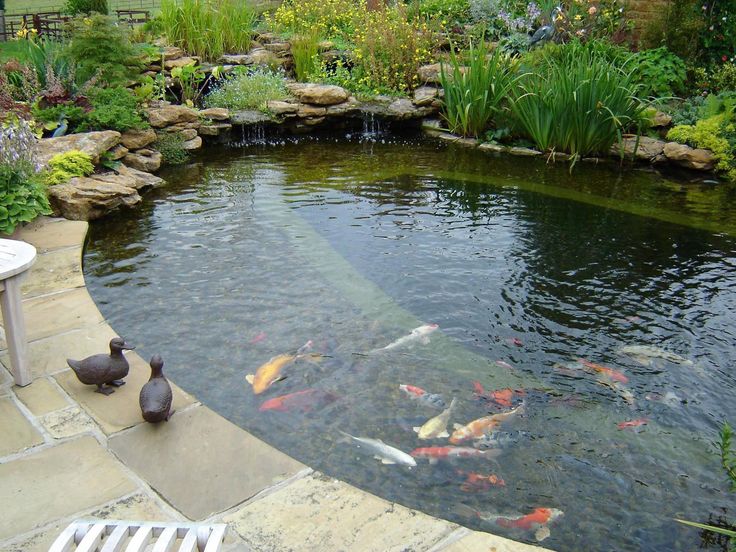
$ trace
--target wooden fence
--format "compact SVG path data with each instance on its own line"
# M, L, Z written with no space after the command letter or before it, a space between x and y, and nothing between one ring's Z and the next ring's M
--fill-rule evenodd
M65 24L72 18L58 11L5 15L4 33L0 28L0 41L13 39L25 30L35 29L40 36L58 39L63 38L65 31ZM150 11L143 9L117 9L110 13L121 22L131 25L143 24L150 19Z

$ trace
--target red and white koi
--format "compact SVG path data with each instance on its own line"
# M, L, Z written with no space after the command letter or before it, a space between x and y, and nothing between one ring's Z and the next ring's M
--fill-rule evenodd
M632 420L622 422L617 424L618 429L622 430L628 428L632 428L639 427L648 423L648 419L644 418Z
M560 517L564 515L563 511L555 508L535 508L530 514L506 516L484 512L475 512L480 519L494 523L500 527L523 530L527 531L531 530L535 531L535 537L537 541L541 541L547 538L550 534L548 525Z
M445 402L440 394L435 394L429 393L423 389L412 385L404 384L400 384L399 389L411 398L429 406L442 409L446 408Z
M415 449L409 453L413 458L427 459L430 464L434 464L441 460L456 458L483 457L494 458L500 455L502 451L497 449L478 450L470 447L437 446L435 447L424 447Z
M596 363L591 362L585 359L579 358L577 360L583 367L586 371L603 375L609 378L613 381L625 384L629 382L628 377L619 371Z

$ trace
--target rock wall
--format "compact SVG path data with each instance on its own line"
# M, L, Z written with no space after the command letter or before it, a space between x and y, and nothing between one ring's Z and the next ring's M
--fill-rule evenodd
M650 23L658 19L672 0L628 0L627 7L628 15L630 20L634 21L636 30L640 32L643 29Z

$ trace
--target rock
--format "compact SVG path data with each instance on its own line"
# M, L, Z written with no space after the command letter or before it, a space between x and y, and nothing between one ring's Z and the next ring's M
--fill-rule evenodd
M160 152L149 150L150 154L144 150L139 150L134 153L129 152L124 158L124 163L130 167L145 172L155 172L160 168L162 161L162 156Z
M226 64L235 65L248 65L252 63L252 58L247 54L228 54L222 56L219 61Z
M202 139L200 136L196 136L192 139L188 140L184 142L182 146L184 150L190 151L195 150L201 148L202 144Z
M263 47L268 51L278 54L287 52L291 50L291 44L288 42L272 42L266 43Z
M213 124L200 126L199 133L201 136L217 136L223 132L231 129L232 125L228 123L217 123Z
M651 117L650 122L652 128L668 127L672 121L672 117L665 113L660 111L656 111L656 113Z
M197 130L193 129L186 129L179 131L175 131L183 140L188 141L194 139L197 135L198 134Z
M644 136L639 138L638 146L635 153L634 150L637 144L637 139L635 135L624 135L623 140L623 144L624 156L630 158L634 155L636 159L649 162L656 161L660 161L664 160L663 153L666 142L656 139ZM611 148L609 154L615 157L620 157L621 153L621 148L619 144L614 144Z
M256 34L255 38L259 43L264 44L279 40L279 37L275 33L269 32L264 32Z
M326 117L313 117L311 118L307 118L302 120L302 124L309 126L316 126L321 124L325 121Z
M542 152L539 151L532 148L520 147L510 147L505 150L510 154L517 156L529 157L533 157L542 155Z
M162 49L162 54L165 61L182 58L185 54L184 50L178 47L168 46Z
M478 146L479 150L487 152L496 153L504 152L506 149L506 147L499 144L489 143L483 143Z
M156 140L156 132L152 129L146 129L144 130L129 130L123 133L120 140L122 145L131 150L140 149L152 143Z
M263 48L253 49L247 55L246 62L240 65L256 65L275 66L280 65L280 61L277 55Z
M333 41L327 40L322 40L317 44L317 48L319 52L323 53L334 49L335 45Z
M297 83L292 83L287 85L287 87L291 93L304 103L325 106L339 104L345 102L350 96L349 92L343 88L335 85L324 85L308 83L309 84Z
M164 69L170 70L175 68L189 66L195 66L198 62L198 58L192 57L182 57L177 59L166 60L164 63Z
M318 107L313 105L305 104L300 104L296 115L301 118L320 117L324 117L327 113L327 109L324 107Z
M183 123L179 123L166 127L161 130L168 132L181 132L188 129L193 129L197 130L201 125L201 120L196 120L198 121L194 121Z
M475 148L479 146L479 141L475 139L469 138L465 138L452 134L446 132L442 132L436 136L441 140L465 147L471 148Z
M228 109L224 108L207 108L209 109L200 110L199 115L202 117L215 121L222 121L229 120L230 117Z
M282 116L288 114L295 114L299 108L299 104L282 101L274 100L270 100L266 104L268 111L277 116Z
M231 115L231 123L237 125L251 125L261 123L272 122L272 119L269 115L257 110L245 110L243 111L233 112Z
M420 67L417 72L420 82L430 84L440 84L441 63L435 63ZM448 64L444 64L444 70L447 75L451 75L452 71L452 66ZM461 68L461 72L465 70L465 68Z
M340 104L333 105L326 108L327 115L334 116L343 116L354 112L360 109L361 105L355 97L351 96L347 101Z
M435 112L435 109L431 107L418 107L413 104L411 100L404 98L393 101L387 108L387 115L395 119L402 120L421 118L431 114Z
M151 126L158 128L162 128L174 125L180 123L199 121L199 115L196 110L185 106L177 105L169 105L161 107L148 109L148 116Z
M129 151L126 147L120 144L109 150L110 156L113 160L118 160L123 158Z
M667 142L663 148L663 152L667 159L683 167L698 170L708 171L713 169L717 161L711 150L701 149L696 149L686 145L673 142Z
M149 188L163 185L165 181L158 177L121 165L116 172L112 172L86 177L73 178L69 182L49 187L49 199L55 212L71 220L93 220L101 217L113 210L123 206L131 207L142 201L139 192Z
M107 130L86 133L72 134L55 138L47 138L39 141L37 147L37 159L41 165L46 166L51 158L58 153L63 153L73 150L79 150L89 155L95 164L99 163L100 155L119 144L121 135L118 131Z
M413 104L416 106L428 106L432 104L438 96L438 89L434 87L423 86L418 88L414 91Z

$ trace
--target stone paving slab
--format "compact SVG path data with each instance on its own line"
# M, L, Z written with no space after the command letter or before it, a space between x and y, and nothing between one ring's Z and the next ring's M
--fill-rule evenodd
M246 506L242 509L224 518L254 550L267 550L271 552L344 550L357 551L426 551L459 526L378 498L334 479L315 473Z
M152 521L181 521L181 519L173 519L171 515L163 511L154 499L143 494L135 494L84 515L77 516L81 518L110 519ZM23 540L2 546L3 552L47 552L51 544L73 519L60 520Z
M8 397L0 399L0 457L20 452L30 447L42 444L44 440L40 432L36 429L19 409L11 398Z
M518 542L491 534L480 532L472 532L471 534L446 547L442 548L442 552L487 552L491 551L496 552L543 552L547 550L543 548Z
M139 405L139 398L140 390L150 377L150 365L134 352L130 352L126 356L130 366L129 374L125 379L126 384L116 389L114 393L108 396L95 392L96 386L82 384L71 369L55 375L57 381L71 397L83 406L100 426L105 433L109 435L144 422ZM194 398L175 385L171 384L174 397L173 405L175 410L180 410L196 402Z
M62 439L98 430L98 428L92 419L80 407L75 405L65 409L54 411L43 416L37 420L54 439Z
M14 391L16 395L35 416L42 416L56 410L60 410L71 406L71 404L60 390L47 378L40 378L35 380L29 385L25 387L16 387Z
M66 358L80 359L98 353L109 352L109 341L117 335L106 323L96 325L28 343L28 356L33 378L37 378L69 369L66 363ZM0 356L0 361L6 368L10 369L10 361L7 352L2 352Z
M0 465L0 522L0 540L30 531L35 528L44 526L60 518L64 518L132 493L137 487L124 472L121 465L92 437L85 436L38 452L34 454Z
M195 520L202 519L235 506L262 490L303 470L305 466L242 430L204 406L197 406L183 412L177 412L169 421L156 424L141 424L128 431L112 436L109 440L109 447L123 462L143 478L171 504L189 518Z
M75 247L53 251L37 256L36 261L23 281L22 288L22 295L24 299L75 288L83 287L85 284L81 267L82 247Z
M48 296L27 299L22 302L22 306L25 318L27 340L32 341L75 329L97 325L103 321L103 317L84 287Z
M11 239L18 239L28 242L36 247L38 255L52 250L67 247L81 247L84 243L89 223L82 221L72 221L61 218L45 217L39 217L31 223L16 230Z

